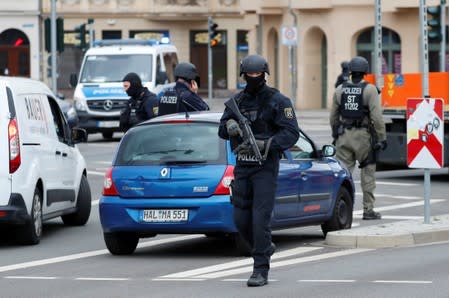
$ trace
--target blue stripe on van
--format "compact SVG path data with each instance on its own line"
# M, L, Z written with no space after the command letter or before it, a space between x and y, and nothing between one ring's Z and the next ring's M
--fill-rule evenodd
M82 90L86 98L98 98L111 97L128 98L127 94L125 93L123 88L121 87L83 87Z

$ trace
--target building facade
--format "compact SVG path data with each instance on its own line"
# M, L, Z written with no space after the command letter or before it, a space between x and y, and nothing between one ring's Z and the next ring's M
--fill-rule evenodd
M131 38L157 38L168 37L178 48L180 61L190 61L197 65L202 79L201 89L207 90L207 44L208 16L212 16L219 32L219 43L213 49L213 82L214 96L227 96L243 86L238 70L239 60L247 54L258 53L267 57L270 67L268 83L292 98L297 108L302 109L327 108L330 104L336 78L340 72L340 63L356 55L367 57L373 67L375 8L375 0L193 0L57 0L57 15L64 18L65 38L65 49L59 58L60 63L58 88L70 90L68 84L70 73L79 71L83 51L76 48L75 27L93 18L92 26L94 39ZM382 26L383 55L382 72L387 73L398 73L419 72L419 37L420 33L419 0L390 0L382 2ZM439 43L431 43L429 47L430 71L437 71L439 63ZM41 22L50 15L50 0L42 0ZM427 0L427 6L441 4L438 0ZM40 77L46 81L46 68L42 67ZM30 29L22 24L16 25L25 31ZM31 73L40 67L30 65ZM30 41L30 48L40 45ZM41 62L47 62L43 53ZM294 39L294 45L286 45ZM38 23L31 28L40 28Z

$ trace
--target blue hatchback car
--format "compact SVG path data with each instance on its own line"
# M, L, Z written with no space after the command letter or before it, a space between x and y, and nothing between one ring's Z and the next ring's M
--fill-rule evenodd
M233 178L235 156L231 150L229 142L219 138L217 134L221 113L205 112L196 112L188 115L182 113L158 117L142 123L128 131L121 140L111 168L106 171L103 193L99 205L100 217L107 249L113 254L130 254L134 252L140 238L154 236L158 234L188 234L229 235L234 239L237 251L241 254L246 254L248 249L239 237L233 222L233 207L230 202L230 191L229 186ZM278 229L310 225L320 225L324 232L351 228L354 199L354 186L350 172L334 157L335 147L328 145L319 150L308 136L301 131L299 139L295 145L285 152L280 164L275 205L271 224L273 229Z

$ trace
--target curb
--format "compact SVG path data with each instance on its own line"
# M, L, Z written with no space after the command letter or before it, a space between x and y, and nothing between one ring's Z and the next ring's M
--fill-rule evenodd
M329 232L326 237L325 244L333 246L340 246L350 248L385 248L411 246L438 242L449 241L449 215L443 215L439 216L435 216L431 218L430 224L425 224L419 220L413 220L396 222L352 229Z

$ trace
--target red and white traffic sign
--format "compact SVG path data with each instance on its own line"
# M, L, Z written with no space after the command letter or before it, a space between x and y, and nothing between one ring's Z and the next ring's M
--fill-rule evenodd
M283 45L292 46L296 45L297 43L297 28L293 26L282 26L281 31L281 41Z
M425 98L409 98L407 101L407 112L406 116L407 122L407 163L410 168L443 168L444 127L444 115L443 111L444 105L443 99Z

